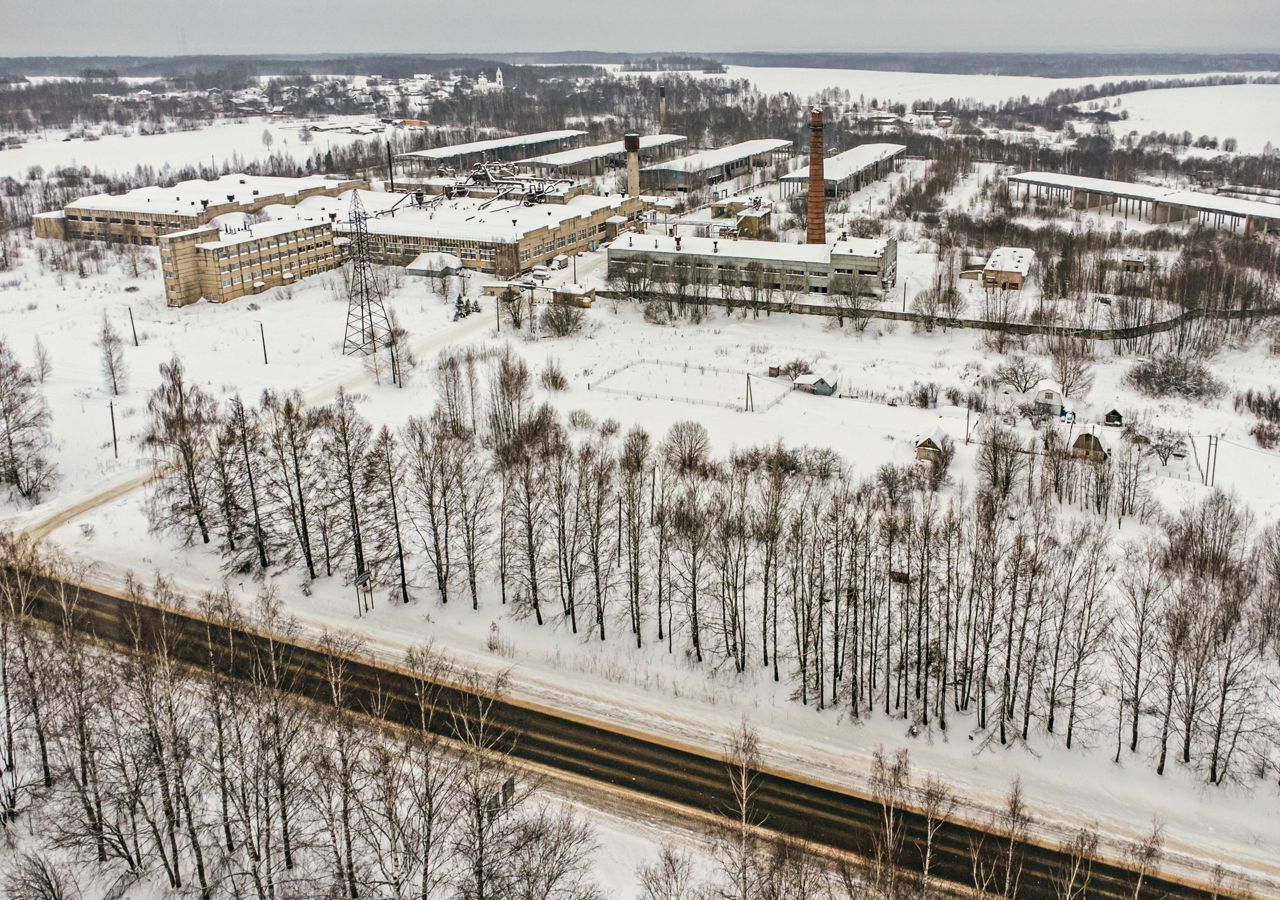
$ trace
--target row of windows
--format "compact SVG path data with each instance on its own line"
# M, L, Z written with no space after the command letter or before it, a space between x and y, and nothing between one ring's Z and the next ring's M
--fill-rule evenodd
M258 267L265 263L292 259L301 255L300 251L289 251L282 253L263 254L258 259L239 261L226 265L220 266L219 271L223 274L245 268Z
M259 241L243 243L230 248L223 248L218 251L218 258L223 259L236 255L248 255L268 249L274 249L296 244L300 241L310 241L303 246L293 248L290 252L305 251L322 247L331 246L331 242L321 239L311 239L318 236L319 232L308 232L304 235L292 235L274 239L266 239Z

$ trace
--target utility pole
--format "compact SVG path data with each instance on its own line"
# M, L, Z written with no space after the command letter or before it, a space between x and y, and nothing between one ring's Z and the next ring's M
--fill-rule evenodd
M135 348L139 346L139 341L137 333L131 306L128 309L131 326L132 334L135 344Z
M267 349L265 341L265 332L263 323L259 320L261 342L263 354L264 365L268 365L268 360Z
M114 405L113 401L109 401L109 407L111 422L113 441L114 458L118 460L119 456L118 451L118 439L116 423L114 413Z

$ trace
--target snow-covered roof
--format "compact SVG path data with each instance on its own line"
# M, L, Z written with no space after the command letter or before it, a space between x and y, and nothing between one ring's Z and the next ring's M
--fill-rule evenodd
M1100 446L1105 451L1110 451L1111 447L1110 437L1104 432L1097 429L1083 431L1076 436L1072 444L1073 448L1079 446L1083 443L1088 443L1083 439L1091 437L1096 440Z
M758 240L731 240L681 235L678 251L675 237L647 234L622 236L611 245L610 252L631 250L672 253L677 252L700 256L716 255L731 258L779 262L798 262L829 264L834 256L878 258L884 255L888 239L848 239L829 244L797 244Z
M570 149L522 160L522 163L549 167L553 168L581 164L592 160L614 156L625 153L624 142L620 140L606 143ZM687 141L686 136L673 134L640 135L640 151Z
M934 446L941 449L945 440L949 439L949 436L944 428L940 425L935 425L931 430L917 435L915 438L915 445L918 447L926 442L930 442Z
M1199 210L1280 221L1280 205L1263 201L1243 199L1196 191L1185 190L1174 192L1163 198L1163 202L1195 208Z
M302 192L319 188L335 188L342 183L322 176L290 177L258 176L243 174L228 174L213 180L192 180L181 182L171 187L150 186L133 190L120 195L102 194L83 197L69 204L69 208L125 212L193 215L202 212L205 200L211 206L223 205L229 202L248 205L259 202L265 197L278 196L290 198ZM228 202L228 196L235 198Z
M904 145L889 143L867 143L823 159L823 176L825 182L841 182L864 171L878 163L904 153L906 149ZM807 181L809 177L809 165L781 177L783 181L792 182Z
M446 160L451 158L516 147L529 146L583 136L587 132L570 129L562 129L543 132L477 141L399 154L398 158L413 158L433 160Z
M1199 211L1280 221L1280 205L1254 200L1249 200L1190 190L1177 190L1167 187L1047 172L1027 172L1009 176L1011 182L1061 188L1073 188L1095 193L1109 194L1124 198L1189 207Z
M521 201L493 203L484 199L459 198L419 207L405 205L395 210L394 215L381 215L403 199L403 194L362 190L359 197L370 216L366 221L369 233L502 243L516 243L527 234L542 228L554 228L569 220L588 217L599 210L619 208L625 199L621 196L580 195L563 202L527 206ZM306 199L296 207L299 217L337 214L337 231L346 232L351 193L336 198L317 196Z
M451 270L460 270L463 266L462 260L456 255L449 253L428 251L418 255L413 261L406 266L406 271L412 273L419 272L432 273L447 272Z
M821 375L816 373L807 373L796 376L793 380L793 384L806 385L815 385L820 382L831 384L832 382Z
M216 239L199 243L197 247L204 249L217 249L233 246L251 241L287 234L307 228L328 225L327 220L319 217L312 218L286 218L246 225L241 230L226 231L214 230L211 236L216 235Z
M702 172L717 168L746 158L783 149L792 146L790 141L779 139L756 139L742 142L721 148L703 151L686 156L646 166L644 171L672 171L690 173Z
M1037 382L1033 389L1033 393L1039 393L1042 391L1051 391L1061 395L1062 393L1062 386L1057 382L1048 378L1043 378Z
M1066 189L1074 188L1097 193L1105 193L1127 198L1148 201L1158 200L1170 193L1170 188L1113 180L1049 172L1033 171L1008 176L1010 182Z
M989 272L1016 272L1025 277L1028 273L1034 257L1034 252L1028 248L1008 247L1001 246L993 250L984 268Z

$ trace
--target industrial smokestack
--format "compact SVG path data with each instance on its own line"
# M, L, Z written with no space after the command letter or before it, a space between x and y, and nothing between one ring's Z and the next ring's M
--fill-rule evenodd
M632 197L639 196L640 190L640 179L639 160L640 138L639 133L632 133L624 134L624 146L626 153L627 185L627 194Z
M825 189L824 168L823 115L821 109L816 106L811 109L810 118L811 136L807 207L807 244L826 244L825 215Z
M666 123L666 112L667 106L665 85L660 85L659 90L659 118L660 132L665 133Z

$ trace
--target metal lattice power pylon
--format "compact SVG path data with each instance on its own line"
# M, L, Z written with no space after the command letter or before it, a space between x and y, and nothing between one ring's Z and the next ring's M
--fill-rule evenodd
M389 348L391 343L391 328L383 301L374 280L370 257L367 221L368 216L360 200L358 191L353 191L349 213L351 267L349 304L343 350L344 355L375 355L380 348Z

